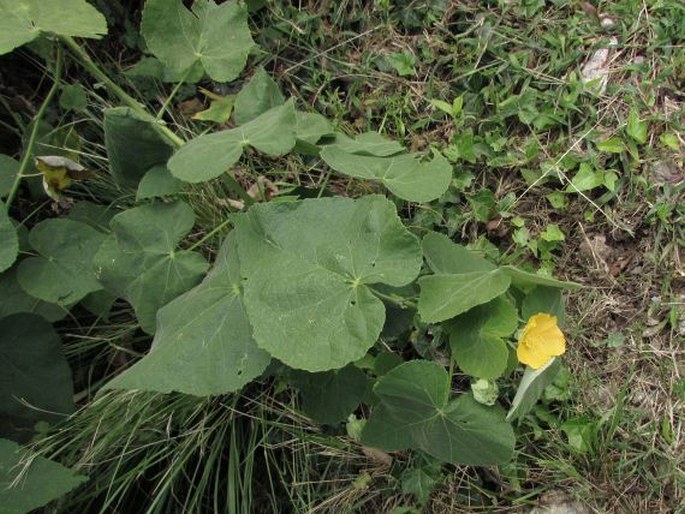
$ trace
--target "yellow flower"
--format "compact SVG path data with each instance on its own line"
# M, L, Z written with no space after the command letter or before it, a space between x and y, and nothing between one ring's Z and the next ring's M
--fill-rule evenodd
M530 317L522 333L517 350L517 354L518 360L534 369L538 369L547 363L555 356L562 355L565 351L565 338L558 326L556 317L545 313L539 313Z

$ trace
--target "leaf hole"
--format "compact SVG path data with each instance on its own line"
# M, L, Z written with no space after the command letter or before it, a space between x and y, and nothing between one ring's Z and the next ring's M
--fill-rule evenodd
M351 306L355 306L357 302L355 301L357 300L351 300L350 303Z

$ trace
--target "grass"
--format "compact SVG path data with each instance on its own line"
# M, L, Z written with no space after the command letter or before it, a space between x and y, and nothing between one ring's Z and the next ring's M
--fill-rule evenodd
M568 298L566 377L520 425L517 460L501 469L444 468L424 505L403 491L404 469L423 466L404 453L392 457L370 453L341 431L320 428L298 413L296 396L273 385L257 384L236 397L207 399L110 391L94 396L100 385L127 364L130 352L144 352L149 339L137 329L130 307L117 303L107 322L83 311L60 324L84 408L36 444L42 452L93 476L94 480L53 508L55 512L398 512L518 512L559 497L585 505L591 512L685 513L685 271L683 265L685 241L685 152L682 84L685 79L685 9L674 0L648 4L624 0L596 4L561 1L428 3L408 1L275 3L252 15L254 34L263 51L255 57L301 105L321 113L350 134L373 129L401 141L413 150L441 150L455 165L456 181L444 197L426 207L401 206L415 230L438 229L502 262L541 267L586 286ZM266 174L280 192L296 186L353 196L368 192L368 184L329 176L321 161L289 156L278 160L245 159L234 176L247 190ZM53 129L39 139L49 149L71 148L100 176L107 177L98 111L114 104L103 91L88 88L89 111L80 116L62 117L58 111L48 113ZM187 244L194 244L220 224L234 208L225 199L234 196L231 186L215 182L193 188L187 196L198 216L198 229ZM98 60L116 76L136 61L140 52L113 38L97 48ZM618 42L605 65L608 80L605 91L594 90L580 79L583 67L594 52L607 46L613 36ZM126 207L134 195L100 179L77 190L73 196ZM132 79L124 86L157 113L174 86ZM180 88L166 117L177 133L190 140L199 129L182 114L182 102L200 96L191 88ZM644 143L629 134L626 124L632 110L648 125ZM462 111L449 115L434 107L433 99L451 103L461 96ZM581 164L603 179L591 187L579 186ZM203 242L202 250L211 257L224 231ZM41 217L33 202L19 203L24 218ZM621 148L615 152L602 150L602 142L616 137ZM63 128L72 126L83 138L69 140ZM36 66L34 80L40 93L43 70ZM2 90L3 106L13 98L8 89ZM77 79L79 70L67 69L69 79Z

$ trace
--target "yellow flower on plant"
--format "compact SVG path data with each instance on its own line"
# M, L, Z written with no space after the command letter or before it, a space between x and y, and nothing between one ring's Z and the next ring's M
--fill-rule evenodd
M558 326L556 317L546 313L539 313L530 317L521 335L517 349L517 354L518 360L534 369L540 368L549 362L553 357L561 355L565 353L565 339L564 335Z

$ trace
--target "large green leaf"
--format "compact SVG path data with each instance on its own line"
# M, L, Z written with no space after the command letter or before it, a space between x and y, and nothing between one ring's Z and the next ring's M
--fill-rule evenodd
M162 137L149 120L142 118L131 109L127 107L117 107L104 110L104 129L105 141L111 174L118 184L132 187L136 187L140 180L153 166L165 164L173 152L173 148L169 142Z
M318 373L299 372L295 376L295 385L300 390L301 402L301 407L304 413L319 423L326 424L335 424L345 420L358 406L361 402L367 389L367 375L354 365L349 365L341 369Z
M421 288L418 305L419 314L424 321L430 323L443 321L468 311L474 307L490 301L507 291L512 280L505 272L469 250L453 242L445 236L435 233L429 233L422 239L422 248L426 261L435 274L422 277L419 281Z
M558 358L553 358L545 365L537 370L529 367L526 367L510 409L507 414L507 421L513 420L523 417L533 408L535 404L542 395L546 387L553 383L561 368L561 364Z
M380 196L369 196L358 200L343 198L324 198L285 203L257 204L236 220L237 241L244 281L245 305L258 345L291 367L313 371L336 369L362 357L375 342L383 326L385 315L383 304L367 286L378 282L400 287L414 280L419 271L421 260L419 242L403 226L392 203Z
M323 137L333 134L334 130L333 126L328 119L317 113L296 111L296 136L298 140L310 145L315 145ZM318 147L314 147L314 148L318 154Z
M419 281L421 289L418 304L418 310L422 320L428 323L433 323L446 320L465 312L478 305L488 302L506 292L510 284L510 278L500 268L490 271L480 271L457 274L447 274L441 273L422 277Z
M18 269L18 280L23 289L32 296L44 301L65 306L79 301L89 293L102 289L92 270L92 260L106 235L84 223L68 219L49 219L41 222L32 229L29 235L29 243L40 256L26 258L20 262Z
M510 302L503 297L499 297L485 304L475 307L467 312L451 321L448 326L452 356L463 372L472 376L485 379L493 379L502 375L507 367L509 355L508 347L503 338L512 334L518 326L518 318L516 309Z
M0 154L0 198L7 196L14 182L20 166L19 162L7 155Z
M430 232L422 238L422 250L427 263L434 273L442 273L457 274L484 271L492 271L496 269L496 266L468 249L451 241L448 237L442 234L434 232Z
M361 155L346 152L336 145L323 148L320 155L322 159L335 170L349 176L362 179L379 181L395 195L406 200L423 203L436 199L447 190L452 176L452 168L448 161L437 153L430 162L420 162L416 157L406 154L390 157L380 157Z
M26 293L19 283L17 277L17 268L13 267L0 275L0 318L1 318L17 313L35 313L52 322L62 319L68 314L68 307L42 301Z
M401 144L396 141L390 140L381 135L376 132L365 132L352 139L342 134L336 134L334 145L337 149L349 154L354 154L364 156L388 157L405 152L405 148Z
M285 103L285 99L276 83L266 71L262 67L258 67L255 73L248 83L243 87L236 97L234 107L234 117L237 124L242 125L251 121L272 108L277 107Z
M254 45L247 23L247 9L242 3L232 0L219 5L211 0L195 0L191 10L186 9L181 0L147 0L142 16L141 31L150 51L174 74L180 75L192 68L200 67L215 81L226 82L234 80L244 68L249 52Z
M241 296L239 263L232 233L223 244L213 268L201 284L175 299L159 310L157 318L157 329L151 350L142 360L110 382L106 387L145 390L164 392L177 391L200 396L222 394L236 391L262 373L270 361L270 355L257 347L252 337L252 330L244 310Z
M149 333L154 333L156 313L161 307L197 284L201 279L208 266L201 254L176 249L178 244L193 227L195 217L191 208L186 203L177 202L170 204L153 204L129 209L114 217L111 223L112 235L104 241L95 257L93 265L99 280L110 292L126 299L133 306L142 328Z
M20 46L33 40L42 33L47 32L63 36L71 36L89 38L100 38L107 33L107 26L105 18L94 7L83 0L0 0L0 55L7 53Z
M296 140L295 133L296 123L293 103L291 99L283 105L271 109L246 124L236 128L198 137L182 147L169 161L168 166L172 174L181 180L194 183L206 181L219 176L230 168L241 157L244 148L250 146L269 156L275 157L286 154L294 147Z
M80 475L57 463L31 453L14 442L4 439L0 439L0 511L4 514L26 514L65 494L87 480L87 477Z
M165 165L156 165L146 172L139 184L136 195L136 200L138 201L151 198L162 197L175 194L183 188L184 183L175 177L171 175L169 171Z
M365 426L362 435L362 443L388 450L396 450L408 448L422 450L436 458L455 464L474 465L488 465L506 463L512 456L515 439L511 426L505 422L502 410L497 407L487 407L477 403L469 394L463 394L450 402L450 377L440 364L429 361L411 361L395 368L379 379L373 391L381 399Z
M565 305L563 292L560 288L545 286L538 286L534 288L524 297L521 308L522 319L526 320L532 316L539 313L544 312L557 317L559 325L563 325L565 318Z
M62 351L61 340L48 321L34 314L21 313L9 316L0 320L0 377L0 412L20 418L35 420L55 421L74 411L71 371Z
M7 213L6 207L4 203L0 200L0 272L4 271L10 267L16 260L19 250L19 243L16 229Z

